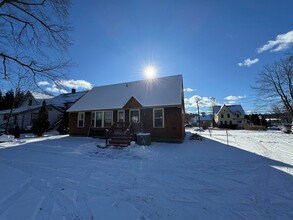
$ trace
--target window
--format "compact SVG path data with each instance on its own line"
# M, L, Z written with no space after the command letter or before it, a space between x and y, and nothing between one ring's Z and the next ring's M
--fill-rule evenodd
M164 126L164 110L163 108L159 108L157 109L153 109L153 127L156 128L163 128Z
M92 116L91 125L93 127L101 128L106 127L111 127L113 123L113 115L112 111L95 111L97 112L92 112Z
M103 123L104 121L103 127L111 127L112 125L112 117L113 119L112 115L112 111L106 111L108 112L104 112L104 119Z
M29 99L28 104L30 106L32 106L32 99Z
M131 109L129 112L129 116L130 122L134 122L136 123L140 122L140 113L139 109Z
M117 122L125 122L125 111L123 110L118 110L117 115Z
M230 118L230 114L227 114L227 117Z
M224 118L224 116L225 115L221 114L221 118Z
M84 125L85 113L83 112L78 112L78 116L77 127L84 127Z
M103 112L95 112L94 123L94 127L102 127L102 125L103 119L102 121L103 116Z

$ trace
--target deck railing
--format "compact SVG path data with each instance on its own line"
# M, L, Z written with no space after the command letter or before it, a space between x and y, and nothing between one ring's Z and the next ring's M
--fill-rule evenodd
M119 122L115 122L111 127L112 128L106 129L105 137L106 141L106 145L108 145L108 141L115 133L116 132L124 133L129 139L133 133L132 127L132 123Z

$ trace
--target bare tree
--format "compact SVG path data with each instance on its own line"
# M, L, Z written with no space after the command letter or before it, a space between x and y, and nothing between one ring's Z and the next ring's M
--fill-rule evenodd
M256 86L252 87L256 90L259 98L259 101L266 105L270 104L272 106L281 108L284 106L289 115L293 120L293 83L292 85L293 77L293 56L289 55L283 59L281 59L271 65L268 65L264 67L262 72L259 73L256 82Z
M1 64L0 69L0 73L3 79L9 79L21 69L22 72L30 76L32 81L36 83L40 80L52 80L54 81L62 76L64 68L68 66L69 62L64 59L66 50L70 44L68 34L71 28L66 21L68 14L69 4L69 0L0 0L0 58Z
M12 116L14 108L16 108L17 103L20 101L17 96L20 93L25 93L27 89L31 87L32 83L30 80L30 79L27 74L17 73L15 77L16 79L11 81L11 86L15 89L14 94L14 98L9 109L9 112L7 116L7 121L5 127L5 134L8 134L9 124L10 124L10 120Z

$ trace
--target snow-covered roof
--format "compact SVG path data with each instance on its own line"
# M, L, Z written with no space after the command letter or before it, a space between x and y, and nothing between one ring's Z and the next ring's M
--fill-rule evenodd
M239 112L240 113L243 115L245 115L245 113L241 105L232 105L228 107L233 113Z
M134 97L143 107L166 106L176 106L181 105L183 88L183 80L182 75L174 75L176 76L171 76L145 80L130 82L116 84L103 86L95 87L87 93L72 106L69 108L68 112L83 111L99 110L104 109L118 109L122 108L128 102L131 97Z
M201 117L195 116L192 120L195 122L199 121L198 120L199 117L200 119L200 121L212 121L213 120L213 116L211 115L207 115L205 116L199 116Z
M61 111L64 111L61 109L68 108L69 103L70 104L71 104L75 102L87 92L85 91L81 92L61 94L56 97L48 95L43 94L36 92L29 92L35 97L35 94L38 99L37 98L37 103L36 105L28 106L21 106L13 109L12 113L14 114L18 114L29 111L32 111L41 107L42 103L43 100L45 100L47 105L50 105L55 107ZM8 114L11 110L9 109L5 109L7 110L2 110L0 111L0 115L4 114ZM44 98L46 99L42 99L43 98Z
M36 109L41 108L41 105L37 104L39 105L27 106L21 106L17 108L13 108L12 114L18 114L29 111L32 111ZM11 110L9 109L5 109L7 110L2 110L0 111L0 115L7 114L9 114Z
M222 106L213 106L213 111L215 114L219 113L221 109L225 106L233 113L239 112L240 114L245 115L245 113L241 105L224 105Z
M64 106L69 103L73 103L77 101L80 98L87 92L85 91L81 92L79 92L71 93L61 94L56 97L55 97L48 102L47 104L51 104L55 106L62 107L66 107L68 106Z
M33 91L30 91L30 92L36 101L41 101L50 99L54 98L54 96L46 94Z

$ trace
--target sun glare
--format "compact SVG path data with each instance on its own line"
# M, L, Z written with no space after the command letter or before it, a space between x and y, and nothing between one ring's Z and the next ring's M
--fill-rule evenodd
M144 75L145 75L147 79L152 79L156 77L157 71L155 67L150 65L149 65L145 67L144 70Z

